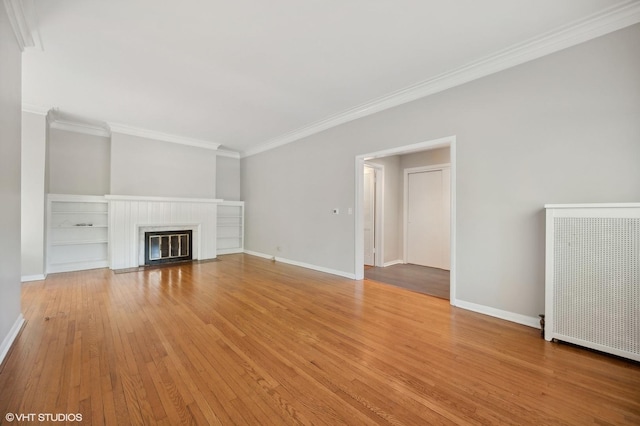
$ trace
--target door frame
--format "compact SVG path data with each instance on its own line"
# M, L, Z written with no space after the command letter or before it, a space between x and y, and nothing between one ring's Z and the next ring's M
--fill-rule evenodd
M403 171L404 176L403 191L403 256L402 254L403 263L407 264L408 252L408 208L409 204L408 195L408 182L409 174L436 171L443 171L447 168L450 172L451 167L451 163L445 163L433 165L409 168L405 168Z
M368 162L364 165L374 170L375 187L374 220L374 244L375 248L374 257L374 266L379 267L384 266L384 165Z
M358 155L355 158L355 169L354 234L355 239L354 244L355 249L354 274L356 280L364 279L363 203L364 163L367 159L377 158L422 151L445 147L450 147L451 199L451 210L450 257L451 261L450 278L450 304L455 306L457 302L457 292L456 281L457 275L456 246L456 147L456 136L454 135L437 139Z

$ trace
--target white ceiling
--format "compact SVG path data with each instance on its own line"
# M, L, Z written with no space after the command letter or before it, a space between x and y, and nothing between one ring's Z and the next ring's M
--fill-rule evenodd
M68 114L215 143L227 149L253 153L270 143L286 142L356 116L348 113L417 85L517 45L570 26L593 15L631 2L614 0L400 0L193 0L171 1L143 0L34 0L37 26L44 50L27 48L23 56L23 98L24 104L56 108Z

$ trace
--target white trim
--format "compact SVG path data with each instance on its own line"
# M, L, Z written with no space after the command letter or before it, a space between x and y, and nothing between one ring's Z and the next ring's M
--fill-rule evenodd
M377 158L395 155L404 154L439 148L448 146L450 150L451 198L451 210L450 283L450 303L455 306L457 301L456 296L457 287L456 260L456 177L457 170L456 165L456 136L449 136L434 140L398 147L361 155L355 156L355 208L354 212L355 230L355 263L354 267L355 279L364 279L364 258L362 212L364 163L366 159Z
M217 150L221 144L208 141L195 139L177 135L154 131L117 123L108 123L112 132L150 139L180 144L213 150Z
M236 254L245 253L244 249L242 248L233 248L231 249L217 249L217 254L218 256L221 255Z
M450 267L450 303L455 306L457 302L457 259L456 255L457 239L457 155L457 146L456 139L454 136L450 146L450 191L451 201L450 224L450 242L451 246Z
M25 275L21 277L21 282L28 282L44 280L46 279L46 274L38 274L34 275Z
M104 137L110 137L111 133L108 127L68 121L55 118L49 122L51 129L62 130L71 132Z
M248 250L244 250L244 253L250 255L259 257L275 261L309 269L351 279L356 279L354 274L345 272L310 264L303 262L296 261L284 258L274 256L262 253Z
M0 364L1 366L11 347L23 326L25 322L25 320L22 314L20 314L16 320L6 336L5 337L0 345Z
M262 258L271 260L275 260L275 256L270 255L263 253L244 249L243 252L245 254Z
M449 163L441 163L443 164L438 164L425 166L413 167L403 169L403 170L405 174L416 173L441 170L445 169L449 169L452 165Z
M221 200L222 204L226 206L244 207L244 201L225 200Z
M60 130L103 137L110 137L111 133L108 125L104 122L96 120L92 120L82 117L62 112L56 108L51 108L47 115L47 121L50 128Z
M427 166L422 166L403 169L403 224L402 222L403 230L403 251L402 253L403 263L407 263L408 251L408 174L417 173L441 170L442 171L446 169L451 170L451 163L445 163L443 164L439 164Z
M146 196L113 195L105 195L104 198L109 201L138 201L161 202L174 202L197 203L220 203L224 201L221 199L191 198L168 197Z
M254 155L298 140L336 126L406 103L431 95L559 51L640 22L640 1L627 1L556 29L512 46L448 72L436 76L424 81L368 102L266 141L248 149L242 153L243 158Z
M81 261L65 263L52 264L47 267L47 273L56 273L77 271L86 270L108 268L109 266L109 260L97 260L95 261Z
M75 202L104 202L107 196L93 195L88 195L66 194L62 194L48 193L47 196L47 200L52 201Z
M449 147L451 142L455 140L455 136L449 136L436 139L399 147L390 148L359 156L364 158L364 160L385 157L402 154L402 155L440 148Z
M365 159L369 156L361 155L355 157L355 184L354 217L354 236L355 240L354 247L355 251L354 256L355 263L354 268L355 279L360 280L364 279L364 221L363 214L364 208L363 204L364 198L364 167Z
M22 0L4 0L4 3L8 19L15 35L17 43L21 51L24 51L25 47L34 47L35 45L34 39L32 34L32 30L29 25L29 19L28 19L22 4Z
M51 109L51 107L47 107L31 104L24 104L23 102L22 107L22 111L25 112L39 115L43 115L46 116Z
M585 203L581 204L545 204L544 207L546 209L573 209L604 208L640 208L640 203Z
M395 260L392 261L388 262L387 262L383 264L383 267L387 267L399 264L404 264L403 260L399 259Z
M534 328L540 329L539 318L519 314L508 311L506 311L491 307L460 300L457 300L456 307L494 317L513 322Z
M216 156L235 158L240 159L240 153L236 151L234 151L223 149L219 149L215 151Z

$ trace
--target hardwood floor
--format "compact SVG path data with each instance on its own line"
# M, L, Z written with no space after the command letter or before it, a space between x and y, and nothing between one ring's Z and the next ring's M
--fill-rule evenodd
M81 413L84 424L100 425L153 424L329 424L515 424L522 425L577 424L640 424L640 364L570 346L549 343L540 338L539 330L451 307L447 301L368 281L355 281L245 255L229 255L216 262L186 265L122 274L101 270L50 275L46 280L23 285L23 309L27 322L0 372L0 422L9 424L4 413Z
M389 284L417 292L449 300L450 294L450 272L446 270L411 264L399 264L386 267L366 267L364 273L365 278L371 280Z

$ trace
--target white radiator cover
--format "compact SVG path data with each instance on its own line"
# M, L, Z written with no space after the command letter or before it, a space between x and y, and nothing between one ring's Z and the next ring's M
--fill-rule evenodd
M613 204L546 205L546 257L545 340L555 339L572 343L635 360L640 362L640 203Z

